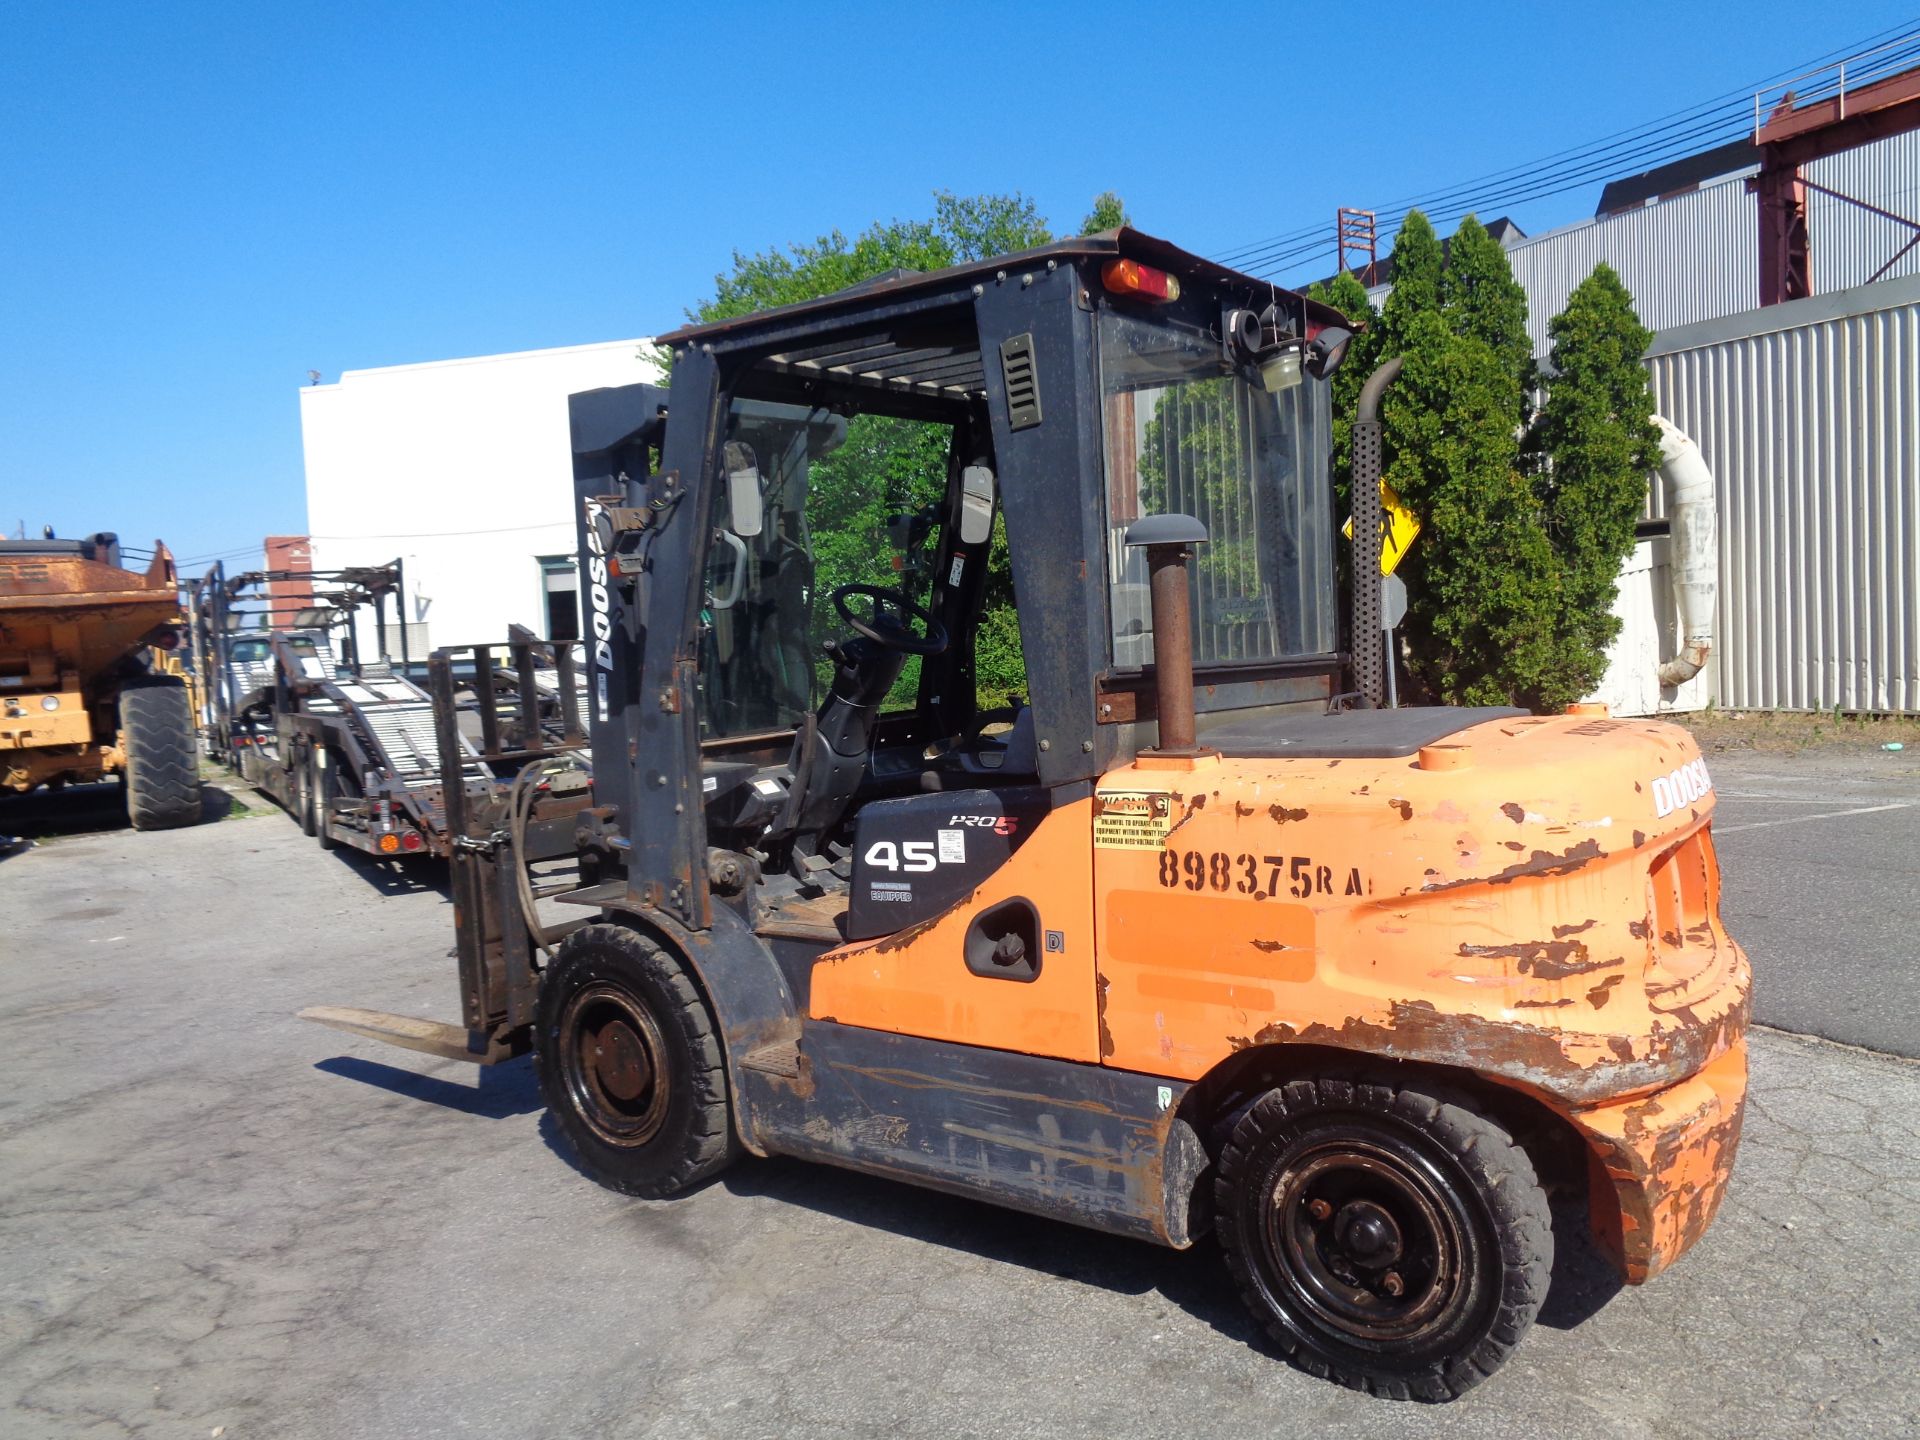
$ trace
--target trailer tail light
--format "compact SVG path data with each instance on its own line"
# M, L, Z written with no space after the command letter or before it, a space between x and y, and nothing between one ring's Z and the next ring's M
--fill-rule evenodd
M401 843L404 850L411 853L421 851L424 847L424 842L419 832L408 830L402 837Z
M377 841L377 847L380 853L389 855L398 853L401 848L401 840L398 834L390 832L380 836Z
M1106 263L1102 270L1103 283L1110 292L1159 303L1171 302L1179 299L1182 290L1176 276L1125 258L1117 258Z

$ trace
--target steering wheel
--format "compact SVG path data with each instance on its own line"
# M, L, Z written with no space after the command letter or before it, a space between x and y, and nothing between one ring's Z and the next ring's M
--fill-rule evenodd
M848 584L833 589L830 597L841 619L859 635L887 649L907 654L927 656L941 654L949 645L949 635L943 624L929 611L911 600L900 590L861 584ZM872 618L861 618L850 611L847 601L856 597L866 597L872 604ZM910 619L919 620L923 633L915 634L905 623Z

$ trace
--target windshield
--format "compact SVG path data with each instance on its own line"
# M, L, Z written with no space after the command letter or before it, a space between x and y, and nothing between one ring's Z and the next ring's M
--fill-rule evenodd
M1137 519L1156 513L1186 513L1205 525L1211 539L1197 548L1192 577L1196 667L1242 665L1332 652L1336 644L1326 385L1308 380L1272 395L1228 363L1216 338L1166 322L1108 311L1102 313L1100 354L1105 429L1111 635L1115 667L1130 670L1153 662L1146 553L1124 545L1126 529Z
M952 427L870 414L845 419L828 411L735 398L724 439L749 446L759 479L764 515L757 536L732 535L727 483L716 484L710 520L713 527L701 617L701 730L707 739L796 727L824 696L833 674L822 644L851 634L830 599L838 586L861 583L903 591L915 604L928 604L938 537L935 521L947 471ZM917 696L921 660L913 657L882 704L883 711L913 707Z

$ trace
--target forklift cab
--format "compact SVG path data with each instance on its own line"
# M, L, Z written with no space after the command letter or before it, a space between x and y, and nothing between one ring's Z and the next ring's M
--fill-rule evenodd
M974 866L942 862L936 838L907 839L917 809L1018 843L1052 807L1089 796L1095 778L1154 740L1153 638L1145 556L1126 533L1152 513L1191 514L1210 535L1190 578L1192 649L1204 714L1324 703L1339 688L1326 376L1346 335L1338 313L1125 230L936 274L896 274L817 301L670 334L672 382L575 396L573 416L596 753L630 756L629 773L601 786L621 816L635 894L698 929L711 921L707 850L720 849L808 888L852 890L846 935L878 935L928 918L978 879ZM999 672L1016 641L1025 684L983 694L981 646L995 645Z

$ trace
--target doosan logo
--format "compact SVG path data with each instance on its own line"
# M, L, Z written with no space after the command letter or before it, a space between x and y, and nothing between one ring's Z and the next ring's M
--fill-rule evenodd
M591 611L593 684L591 688L596 720L603 722L609 718L609 693L612 664L609 577L608 564L595 522L603 507L595 500L587 500L585 535L588 552L589 599Z
M1651 790L1657 816L1664 818L1682 806L1694 802L1711 793L1712 783L1703 759L1697 759L1651 782Z

